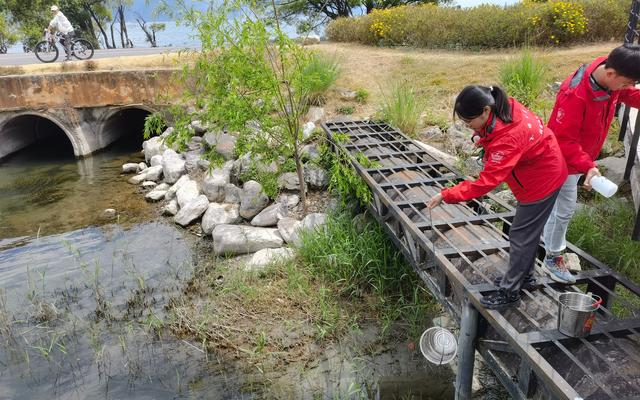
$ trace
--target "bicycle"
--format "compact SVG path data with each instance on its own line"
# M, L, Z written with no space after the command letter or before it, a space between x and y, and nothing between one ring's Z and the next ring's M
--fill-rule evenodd
M45 39L37 43L34 48L34 52L36 56L41 62L48 63L55 62L59 56L59 50L57 44L60 40L62 35L58 32L52 34L48 31L45 35ZM71 38L71 43L70 47L71 55L80 60L89 60L94 54L94 47L88 40L81 38Z

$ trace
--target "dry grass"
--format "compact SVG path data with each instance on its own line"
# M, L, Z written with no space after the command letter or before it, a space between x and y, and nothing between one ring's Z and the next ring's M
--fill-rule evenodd
M367 104L360 105L353 101L354 109L353 117L369 117L375 114L382 99L381 91L394 82L407 82L421 92L426 98L428 112L425 116L424 125L439 125L442 121L450 121L453 100L458 91L468 84L496 84L499 80L499 69L501 64L510 57L520 54L520 49L481 52L432 50L404 48L381 48L356 44L334 43L324 43L313 47L316 50L336 56L341 63L341 75L335 85L352 89L365 88L370 94ZM561 81L582 63L589 62L596 56L605 55L620 43L607 42L563 48L531 48L532 55L542 58L550 67L549 81ZM326 109L330 118L340 101L339 96L334 93L328 97ZM553 94L548 91L543 94L552 100Z

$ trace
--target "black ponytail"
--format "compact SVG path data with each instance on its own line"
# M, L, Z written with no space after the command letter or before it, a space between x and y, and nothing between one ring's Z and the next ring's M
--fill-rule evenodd
M456 99L454 109L454 116L457 115L462 118L467 119L472 119L477 117L484 111L485 107L489 106L496 117L506 123L512 123L512 114L508 96L501 88L496 86L488 87L476 85L471 85L465 87L459 94Z

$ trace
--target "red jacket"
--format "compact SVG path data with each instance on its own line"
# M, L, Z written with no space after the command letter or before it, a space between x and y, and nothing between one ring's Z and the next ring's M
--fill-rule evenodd
M476 143L484 148L484 167L477 180L473 181L467 180L451 188L442 190L443 200L447 203L454 203L479 197L487 193L504 181L508 184L517 200L522 203L531 203L547 197L561 186L567 178L567 168L560 149L554 135L537 116L515 100L510 98L513 123L505 123L491 114L486 127L478 133L482 138Z
M568 166L569 174L585 173L591 168L597 166L594 162L598 156L604 143L614 115L616 103L624 103L635 108L640 107L640 90L633 88L629 88L611 92L603 90L590 81L590 75L601 64L606 61L606 56L595 59L590 65L583 65L562 83L548 125L555 134L559 143Z

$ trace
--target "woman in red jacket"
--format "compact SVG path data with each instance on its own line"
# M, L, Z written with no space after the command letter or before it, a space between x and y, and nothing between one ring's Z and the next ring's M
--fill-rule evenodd
M567 167L555 137L537 116L497 87L474 86L466 86L456 98L454 114L474 131L472 140L485 151L482 157L484 167L477 180L466 180L451 188L444 189L429 201L428 208L434 208L442 202L453 203L470 200L484 195L503 182L507 183L518 201L516 212L510 230L510 255L509 270L497 283L499 290L480 299L486 308L494 309L517 304L520 298L519 292L522 285L532 286L535 282L532 273L542 230L555 202L559 189L567 178Z

